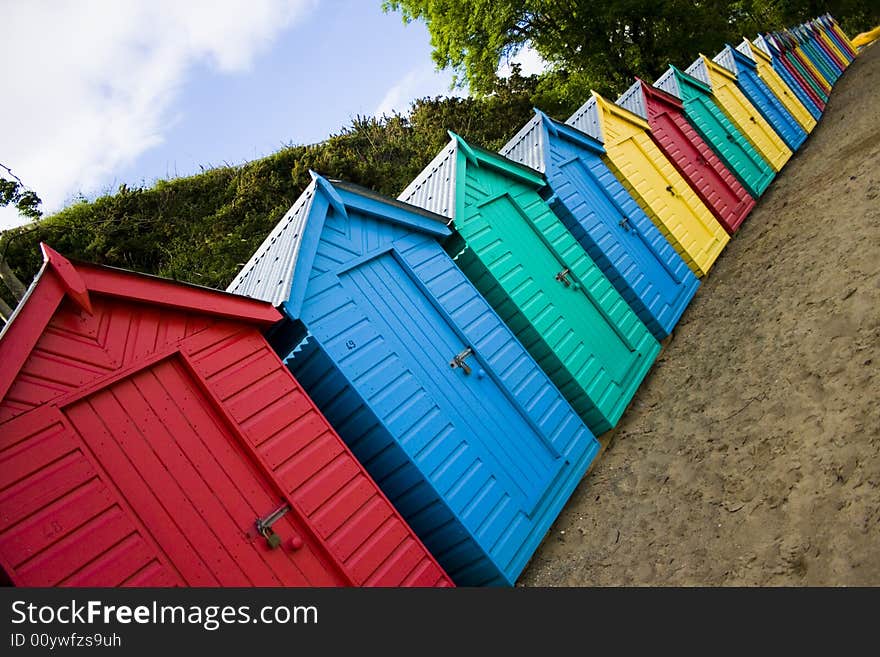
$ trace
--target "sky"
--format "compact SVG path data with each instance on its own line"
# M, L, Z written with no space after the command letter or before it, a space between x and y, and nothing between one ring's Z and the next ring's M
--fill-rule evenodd
M290 143L303 144L319 142L357 116L406 111L414 98L451 94L452 72L434 70L428 31L421 22L404 25L399 14L383 14L379 0L17 0L0 0L0 57L11 74L0 99L0 161L42 198L47 215L84 196L89 199L123 185L136 186L199 172L202 167L238 164L267 155ZM527 74L541 69L541 59L528 50L516 57ZM13 208L0 208L0 230L25 222Z

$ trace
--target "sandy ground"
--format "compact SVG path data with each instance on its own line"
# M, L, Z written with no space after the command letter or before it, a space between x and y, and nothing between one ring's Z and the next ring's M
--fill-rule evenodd
M880 45L863 52L836 85L824 116L805 144L786 166L716 264L591 473L582 482L519 581L520 585L880 585Z

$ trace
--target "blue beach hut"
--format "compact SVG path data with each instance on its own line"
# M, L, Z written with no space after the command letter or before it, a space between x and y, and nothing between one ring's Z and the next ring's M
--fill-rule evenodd
M543 173L549 185L541 192L553 210L658 341L668 337L695 293L700 281L601 159L604 149L598 140L568 125L553 120L538 109L535 115L500 151L502 155Z
M600 445L565 399L439 244L451 234L446 218L346 183L331 182L313 173L313 181L229 286L229 291L272 302L287 317L269 334L270 342L335 429L455 582L461 585L513 585L597 453ZM311 458L334 459L333 453L315 453Z

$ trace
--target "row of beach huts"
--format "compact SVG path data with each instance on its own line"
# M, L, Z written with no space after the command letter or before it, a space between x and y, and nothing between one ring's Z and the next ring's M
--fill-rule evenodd
M596 436L614 428L706 274L775 177L816 126L833 86L856 54L837 22L827 15L794 28L726 46L713 58L700 55L685 71L672 67L653 84L638 79L615 103L595 93L564 123L538 111L498 154L451 134L449 143L396 200L318 174L224 292L67 259L43 244L44 264L0 339L0 579L22 586L470 586L513 585L600 450Z

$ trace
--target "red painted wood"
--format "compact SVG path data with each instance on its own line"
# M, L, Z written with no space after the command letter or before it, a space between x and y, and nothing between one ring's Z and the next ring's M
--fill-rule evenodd
M71 263L47 248L47 264L0 341L4 388L0 398L0 567L13 584L35 586L323 586L328 585L451 586L450 580L349 451L259 332L278 315L269 305L117 270ZM292 509L273 525L284 544L273 551L255 530L254 523L286 502Z
M652 139L670 160L729 234L733 234L755 206L755 200L696 131L685 116L681 102L672 96L641 81Z

